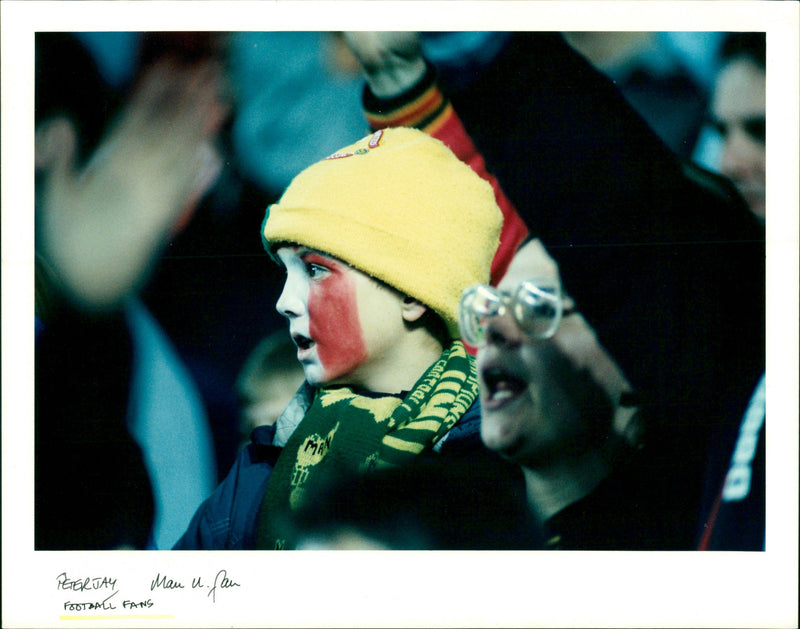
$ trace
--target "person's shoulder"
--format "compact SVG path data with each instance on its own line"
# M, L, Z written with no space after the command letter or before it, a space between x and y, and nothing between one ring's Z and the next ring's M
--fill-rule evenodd
M226 476L209 498L201 505L185 533L174 548L181 550L227 550L248 548L252 540L255 514L265 487L281 449L272 444L275 431L274 426L260 426L251 433L251 441L240 453Z

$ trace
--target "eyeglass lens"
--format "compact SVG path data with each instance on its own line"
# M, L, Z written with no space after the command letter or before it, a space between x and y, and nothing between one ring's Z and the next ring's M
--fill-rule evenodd
M476 347L484 343L486 335L486 323L489 318L503 314L508 306L518 323L532 337L542 339L551 336L557 328L561 318L562 306L559 282L553 280L529 280L521 283L513 295L503 295L492 287L481 285L468 289L462 298L459 313L462 336L469 343Z

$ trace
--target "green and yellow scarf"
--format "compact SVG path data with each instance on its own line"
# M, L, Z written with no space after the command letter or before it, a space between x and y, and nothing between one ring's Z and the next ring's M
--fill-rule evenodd
M267 486L259 515L257 545L258 549L281 549L289 547L276 517L298 507L302 502L304 493L317 486L326 476L340 470L355 472L367 472L375 468L404 465L435 444L461 418L477 397L478 389L474 360L467 352L460 341L455 341L416 383L410 392L402 398L392 395L363 395L348 387L334 387L318 389L310 408L289 439L273 470Z

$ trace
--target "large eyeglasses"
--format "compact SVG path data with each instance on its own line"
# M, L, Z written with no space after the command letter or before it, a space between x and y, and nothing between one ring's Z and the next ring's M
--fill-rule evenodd
M563 303L560 283L555 279L536 279L522 281L512 294L502 293L490 286L477 285L464 290L459 309L459 323L462 336L467 343L476 347L483 345L486 337L486 323L488 319L511 312L519 325L530 336L537 339L545 339L550 337L556 332L563 314Z

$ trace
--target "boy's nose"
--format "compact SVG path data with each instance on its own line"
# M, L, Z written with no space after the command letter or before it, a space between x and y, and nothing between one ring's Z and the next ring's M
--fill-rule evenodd
M288 290L286 289L290 286L286 283L276 304L276 310L283 316L289 319L299 316L304 311L304 305L301 299L297 296L296 291Z

